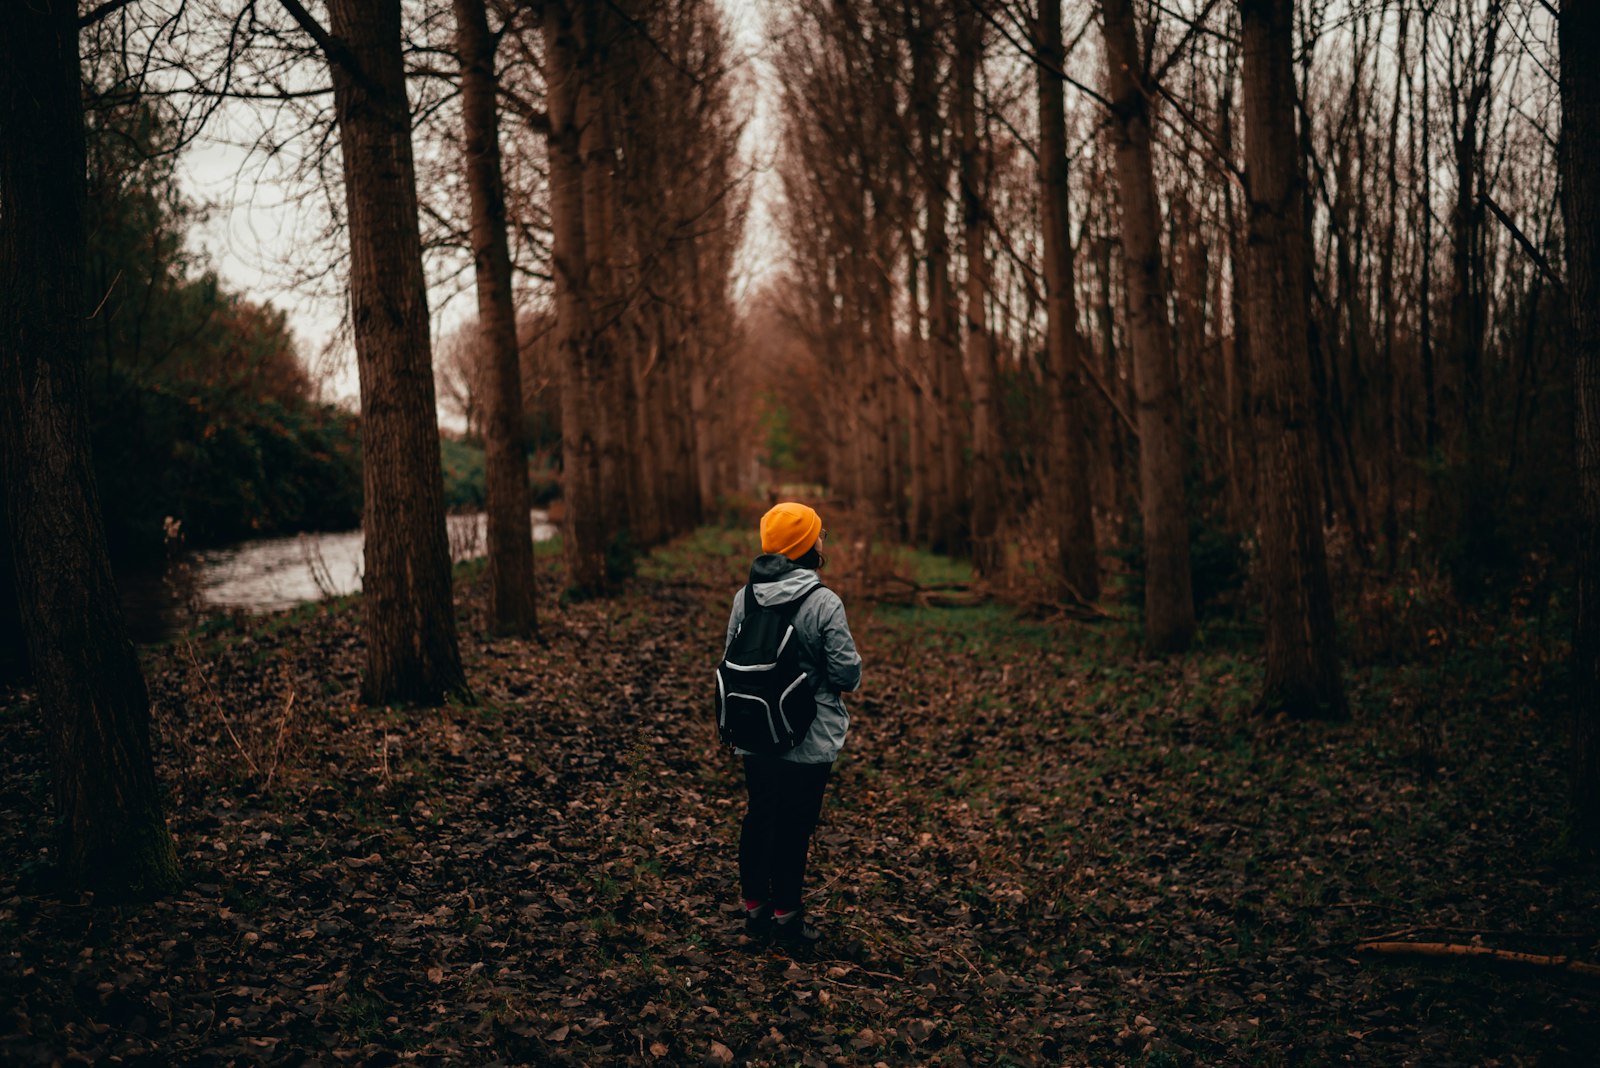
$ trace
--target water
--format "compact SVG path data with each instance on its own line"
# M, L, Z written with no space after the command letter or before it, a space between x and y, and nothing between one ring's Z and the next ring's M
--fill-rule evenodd
M226 548L191 553L164 575L147 573L118 576L129 627L136 640L153 641L202 616L231 612L263 613L285 609L309 601L360 591L363 566L363 535L361 530L313 533L251 541ZM447 525L451 557L458 562L483 556L486 551L486 515L481 513L449 515ZM559 532L545 511L532 511L534 541L550 540Z

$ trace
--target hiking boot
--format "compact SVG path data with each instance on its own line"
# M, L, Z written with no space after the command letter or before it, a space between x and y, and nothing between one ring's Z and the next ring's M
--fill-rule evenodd
M764 903L756 908L743 910L745 933L753 937L762 937L770 933L774 923L770 904Z
M770 922L770 933L775 941L796 946L813 946L822 939L822 932L805 920L805 911L798 911L781 918L773 917Z

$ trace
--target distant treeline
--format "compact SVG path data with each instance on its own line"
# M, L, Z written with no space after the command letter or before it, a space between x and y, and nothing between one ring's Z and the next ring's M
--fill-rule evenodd
M113 556L125 560L148 560L163 553L169 517L178 521L186 545L206 546L303 530L351 528L360 524L361 486L359 421L355 415L331 405L256 397L201 383L137 379L117 373L92 393L93 451L103 512Z
M97 307L89 333L86 383L92 447L102 512L113 557L127 563L160 558L172 518L190 545L211 545L247 537L315 528L346 528L359 523L361 492L357 417L319 402L283 313L228 291L189 246L188 233L201 210L182 196L176 178L177 126L158 104L106 94L87 99L89 206L88 282Z
M202 383L160 380L143 381L116 375L92 391L93 448L102 509L113 556L126 564L157 560L166 550L169 518L178 521L184 546L198 548L303 531L350 529L360 525L362 498L360 421L355 414L337 406L305 400L260 398ZM441 443L444 498L447 509L481 509L485 502L485 464L481 440L445 438ZM558 493L554 473L541 463L530 468L534 505L545 505Z

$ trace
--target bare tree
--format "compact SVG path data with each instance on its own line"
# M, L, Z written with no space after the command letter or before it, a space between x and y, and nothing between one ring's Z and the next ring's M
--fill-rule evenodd
M1572 655L1572 788L1575 836L1583 849L1600 847L1600 157L1600 67L1589 61L1588 51L1600 37L1600 11L1595 5L1568 0L1560 6L1559 33L1561 60L1561 109L1563 130L1568 294L1574 340L1573 375L1577 401L1576 440L1578 491L1577 555L1577 606Z
M1261 477L1257 498L1266 613L1266 667L1261 709L1305 717L1336 717L1346 714L1314 467L1308 350L1307 266L1303 217L1304 183L1295 133L1292 0L1239 0L1243 50L1243 92L1249 208L1245 264L1248 275L1248 319L1257 375L1256 424Z
M955 13L955 122L958 133L958 177L965 258L964 352L972 405L971 526L973 560L980 572L995 572L1004 555L996 542L999 520L1001 481L995 356L986 316L986 302L993 284L985 246L988 227L986 184L983 168L976 80L984 45L981 24L972 3L959 3Z
M943 49L941 24L947 21L944 5L936 0L906 0L911 69L911 106L916 134L916 172L920 175L927 304L926 374L928 383L922 418L928 493L930 498L932 545L953 553L962 551L966 543L965 505L967 481L961 460L966 441L966 420L959 417L967 395L959 336L959 306L952 274L948 227L950 162L947 130L941 107L939 59Z
M593 421L606 418L590 356L594 313L590 306L584 172L579 105L582 78L577 28L567 5L559 0L547 0L544 8L545 66L549 103L549 140L552 234L559 353L562 370L562 483L566 517L564 547L569 588L585 591L603 590L606 582L604 544L607 529L601 511L601 448Z
M1070 598L1092 600L1099 596L1099 573L1087 467L1084 407L1078 386L1084 346L1078 323L1070 221L1069 180L1065 141L1065 113L1062 75L1065 65L1060 0L1040 0L1037 39L1041 59L1034 66L1038 86L1040 135L1039 166L1043 268L1047 306L1047 399L1052 413L1047 478L1052 491L1048 494L1058 542L1057 560L1064 591Z
M490 31L483 0L453 0L457 26L457 52L461 67L464 144L479 311L478 326L486 345L488 393L484 423L490 614L494 631L508 635L526 635L537 625L526 450L523 439L522 394L511 263L501 165L495 64L496 38Z
M437 399L442 413L461 418L465 436L470 439L481 439L483 431L486 386L484 380L483 336L474 323L470 328L450 334L440 340L435 353L434 374Z
M177 885L179 864L163 816L151 755L148 699L144 678L127 634L110 568L90 458L84 394L85 328L94 313L94 299L86 292L85 153L76 4L56 0L23 5L10 12L0 46L0 105L7 119L0 129L0 387L4 392L0 430L7 512L22 620L49 736L61 866L71 882L120 894L158 894Z
M401 5L399 0L329 0L330 28L323 29L296 0L280 1L317 44L332 74L351 250L350 301L360 383L363 436L366 656L362 695L370 703L398 700L433 702L466 686L457 643L444 510L439 444L408 105L401 54Z
M1178 376L1168 315L1169 295L1159 241L1160 215L1153 170L1148 102L1151 96L1131 0L1101 0L1112 116L1110 127L1115 156L1135 383L1138 405L1140 494L1145 555L1145 642L1153 652L1184 650L1192 640L1195 624L1190 566L1188 517L1184 497L1185 455Z

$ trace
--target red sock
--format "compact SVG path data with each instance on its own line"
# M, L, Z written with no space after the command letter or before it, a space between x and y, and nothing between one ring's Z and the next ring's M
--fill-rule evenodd
M798 909L783 910L775 909L773 915L776 920L782 921L796 914Z
M744 901L744 907L747 912L753 912L760 908L763 903L759 900L746 898Z

